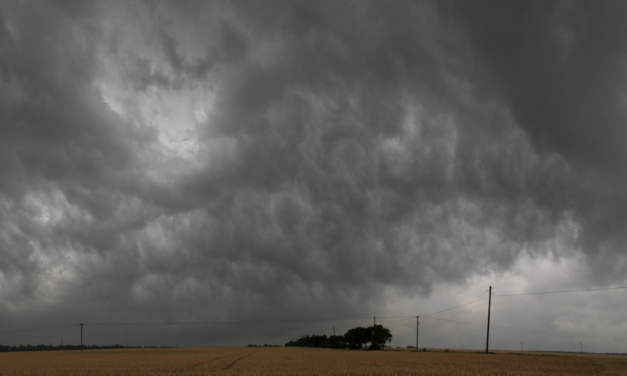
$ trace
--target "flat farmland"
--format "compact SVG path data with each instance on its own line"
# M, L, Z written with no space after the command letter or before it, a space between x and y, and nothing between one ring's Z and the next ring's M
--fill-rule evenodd
M0 354L0 376L63 376L82 375L103 376L132 375L255 375L435 375L627 375L627 357L615 356L576 354L561 355L528 353L523 354L503 352L488 354L465 352L362 351L293 348L189 348L185 349L140 349L73 351L49 352L20 352Z

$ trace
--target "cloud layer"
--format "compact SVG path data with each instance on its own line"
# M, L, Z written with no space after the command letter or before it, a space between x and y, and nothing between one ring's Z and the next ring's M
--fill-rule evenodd
M472 279L513 270L521 258L578 260L581 279L567 287L606 286L624 282L627 213L625 161L625 7L622 3L524 2L413 2L216 2L201 4L194 2L101 3L31 2L2 4L0 20L0 269L1 320L17 327L38 326L44 317L51 323L80 321L101 322L242 320L305 317L349 317L390 304L389 290L400 298L427 298L436 286L466 286Z

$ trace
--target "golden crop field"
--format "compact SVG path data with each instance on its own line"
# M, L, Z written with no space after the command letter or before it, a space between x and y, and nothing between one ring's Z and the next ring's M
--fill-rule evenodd
M0 354L0 376L59 376L90 375L94 376L149 375L173 376L178 375L249 375L253 376L270 375L371 375L375 376L394 375L562 375L627 375L627 357L614 356L569 354L565 355L501 353L487 354L464 352L362 351L294 348L191 348L187 349L140 349L73 351L51 352L20 352Z

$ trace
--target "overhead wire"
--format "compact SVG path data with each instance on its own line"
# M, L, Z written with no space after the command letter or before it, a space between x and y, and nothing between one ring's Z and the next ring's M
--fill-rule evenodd
M298 319L266 320L232 320L210 321L186 322L103 322L85 323L85 325L96 326L147 326L162 325L166 326L173 325L200 325L223 324L261 324L284 323L312 322L329 321L347 321L370 320L371 317L363 317L359 318L320 318ZM509 294L501 294L493 295L493 297L504 297L551 294L579 292L590 292L595 291L627 289L627 286L587 289L563 290L525 293ZM453 310L479 302L489 298L484 297L460 305L422 315L419 317L439 320L457 322L467 324L486 326L485 324L466 322L455 320L434 318L430 316ZM14 333L55 329L75 326L78 324L68 324L64 325L2 331L0 331L0 334ZM382 321L391 322L396 322L413 320L416 317L410 316L395 316L391 317L379 317ZM535 330L492 325L494 327L503 329L518 330L542 333L553 333L559 335L571 336L566 334Z
M627 289L627 286L621 286L619 287L602 288L586 289L564 290L553 291L535 292L528 293L506 294L496 294L492 297L503 297L520 296L531 295L554 294L561 293L582 292L586 292L608 290ZM479 299L460 305L424 315L420 315L420 317L425 317L456 309L487 299L489 297L484 297Z
M106 322L86 323L86 325L99 326L124 325L199 325L222 324L257 324L280 323L303 322L330 321L336 321L369 320L373 318L320 318L298 319L267 320L230 320L208 321L186 322Z
M490 324L490 327L499 329L508 330L527 332L535 334L546 335L552 335L563 336L571 338L581 339L585 338L594 341L608 343L627 343L626 341L618 340L611 340L607 338L595 337L583 335L578 335L563 333L542 330L511 327L507 326ZM478 323L456 320L450 319L446 319L430 317L425 317L428 319L465 324L477 326L486 327L487 324Z
M602 288L586 289L562 290L554 291L536 292L528 293L506 294L492 295L495 297L507 297L516 296L533 295L554 294L561 293L584 292L599 291L606 290L610 290L627 289L627 286L621 286L619 287Z
M98 326L121 325L194 325L217 324L241 324L280 323L303 322L332 321L351 321L372 320L374 317L351 317L345 318L319 318L297 319L265 320L230 320L208 321L186 322L105 322L85 323L85 325ZM387 317L377 317L378 320L389 322L402 321L413 319L413 316L389 316Z
M489 297L484 297L479 299L453 307L439 311L423 315L420 315L420 317L426 317L444 312L452 310L466 306L472 304L476 303L483 300L487 299Z
M76 324L66 324L68 325L64 325L45 327L32 328L24 329L20 329L4 331L0 331L0 334L14 333L23 332L36 331L43 330L47 330L60 328L71 327L76 326Z

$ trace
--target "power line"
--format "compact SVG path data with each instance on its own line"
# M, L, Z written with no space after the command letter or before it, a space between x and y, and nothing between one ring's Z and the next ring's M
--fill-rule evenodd
M400 318L392 320L383 320L381 321L388 322L396 322L409 321L415 319L415 317L411 317L407 316L407 317Z
M14 333L23 332L35 331L44 330L55 329L59 328L72 327L76 326L76 324L69 324L65 325L47 327L40 327L36 328L22 329L5 331L1 331L0 334Z
M462 307L481 301L486 299L489 297L484 297L471 302L470 302L457 306L446 309L439 311L431 313L424 315L419 315L422 317L430 316L433 315L448 311Z
M224 321L183 322L111 322L89 323L85 323L82 325L95 326L159 326L182 325L198 325L221 324L246 324L269 323L311 322L322 321L347 321L370 320L370 318L316 318L312 319L303 319L281 320L256 320ZM4 331L0 331L0 334L4 334L35 331L54 329L60 328L73 327L81 324L67 324L57 326L30 328Z
M554 294L561 293L582 292L586 292L608 290L627 289L627 286L620 286L622 287L601 288L587 289L565 290L554 291L536 292L528 293L510 294L506 294L492 295L495 297L505 297L518 296L531 295ZM488 299L488 297L485 297L457 306L431 313L420 316L424 317L433 315L452 310L466 306L483 300Z
M507 297L514 296L533 295L554 294L561 293L582 292L586 292L606 290L610 290L627 289L627 286L623 286L619 287L604 288L584 289L567 290L551 291L539 292L525 293L511 294L507 294L493 295L496 297Z
M433 320L443 321L459 323L464 324L473 325L478 326L485 327L488 325L486 324L478 323L463 321L458 320L446 319L432 317L428 317L428 319Z
M105 322L87 323L84 325L99 326L112 326L121 325L132 326L136 325L140 326L143 325L147 326L154 325L200 325L223 324L250 324L285 323L336 321L352 321L371 320L371 318L363 317L358 318L319 318L297 319L267 320L230 320L208 321L186 322ZM414 318L409 316L390 316L388 317L378 317L380 320L388 322L403 321Z
M491 327L503 330L509 330L525 332L533 334L546 335L554 335L568 337L571 339L578 338L584 338L592 340L592 341L608 343L626 343L626 341L617 340L613 340L608 338L585 336L586 335L577 335L555 332L548 331L535 329L530 329L520 328L498 325L491 324ZM428 317L428 319L442 321L485 327L487 326L486 324L471 322L449 319L445 319L432 317Z
M333 321L353 321L370 320L371 318L361 317L363 318L320 318L298 319L268 320L233 320L211 321L185 322L100 322L84 323L84 325L93 326L163 326L186 325L201 325L224 324L257 324L280 323L314 322ZM69 324L57 326L32 328L6 331L0 331L0 334L23 332L43 330L69 327L73 327L81 324ZM384 321L391 322L407 320L407 316L394 316L390 317L378 317Z
M294 319L272 320L233 320L211 321L185 322L112 322L90 323L86 323L86 325L97 326L114 326L118 325L123 326L138 326L145 325L143 326L158 325L199 325L222 324L241 324L280 323L303 322L332 321L348 321L369 320L372 318L311 318L309 319Z
M105 322L87 323L84 325L99 326L149 326L192 325L233 324L260 324L283 323L313 322L334 321L349 321L370 320L370 318L362 317L360 318L320 318L298 319L270 320L233 320L211 321L187 322ZM494 297L504 297L551 294L579 292L590 292L597 291L627 289L627 286L587 289L564 290L511 294L504 294L494 295ZM63 328L75 326L77 324L68 324L66 325L23 329L4 331L0 331L1 334L25 332ZM434 319L428 316L430 316L449 311L473 304L487 299L487 296L479 299L442 310L426 314L419 316ZM390 317L378 317L387 322L396 322L413 320L415 316L394 316ZM535 331L517 328L498 326L493 326L503 329L530 331L539 332ZM453 320L444 320L468 324L485 326L486 325ZM566 334L554 333L560 335Z

